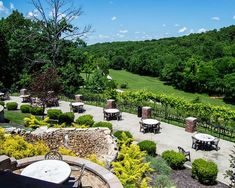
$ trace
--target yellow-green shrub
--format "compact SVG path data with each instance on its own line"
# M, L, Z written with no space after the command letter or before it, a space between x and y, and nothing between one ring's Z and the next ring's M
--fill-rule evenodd
M49 117L47 117L43 120L39 120L39 119L32 115L30 117L26 118L24 118L24 123L26 127L35 128L37 128L41 126L48 125Z
M77 155L72 151L72 150L67 148L63 146L60 146L58 150L58 152L62 155L75 156Z
M105 167L106 165L107 164L103 161L99 160L95 154L90 154L92 155L89 155L85 158L101 166Z

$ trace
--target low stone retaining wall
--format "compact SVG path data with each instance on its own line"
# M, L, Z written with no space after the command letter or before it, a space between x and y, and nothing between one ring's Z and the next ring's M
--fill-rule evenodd
M0 123L4 123L4 108L1 104L0 107Z

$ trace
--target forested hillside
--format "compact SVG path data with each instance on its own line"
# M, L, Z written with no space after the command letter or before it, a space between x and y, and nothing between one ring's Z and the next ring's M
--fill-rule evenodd
M215 30L199 34L191 34L188 36L147 41L131 42L117 42L97 44L86 47L85 50L96 57L106 57L110 62L110 68L117 69L125 69L131 72L143 75L149 75L158 77L165 82L185 91L207 93L211 95L224 95L226 101L235 102L235 26L231 26L229 27L220 29L219 31Z

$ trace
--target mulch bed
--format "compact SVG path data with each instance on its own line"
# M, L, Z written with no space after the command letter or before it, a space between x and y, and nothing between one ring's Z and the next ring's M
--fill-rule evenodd
M172 180L178 188L228 188L228 186L222 183L218 182L216 185L210 186L203 185L201 184L196 180L191 177L191 170L189 169L185 169L181 170L173 170L172 173L171 178Z

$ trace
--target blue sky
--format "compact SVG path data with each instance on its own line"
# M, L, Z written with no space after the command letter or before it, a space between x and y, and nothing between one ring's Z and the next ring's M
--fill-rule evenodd
M85 39L88 44L100 42L115 41L140 40L155 39L176 36L188 35L190 33L203 32L208 30L215 29L235 24L235 0L74 0L74 6L82 6L84 13L80 18L75 21L75 25L82 26L88 24L92 25L94 32L88 35L89 36ZM4 0L0 2L0 17L6 17L13 9L17 9L26 16L33 12L34 8L30 2L32 0Z

